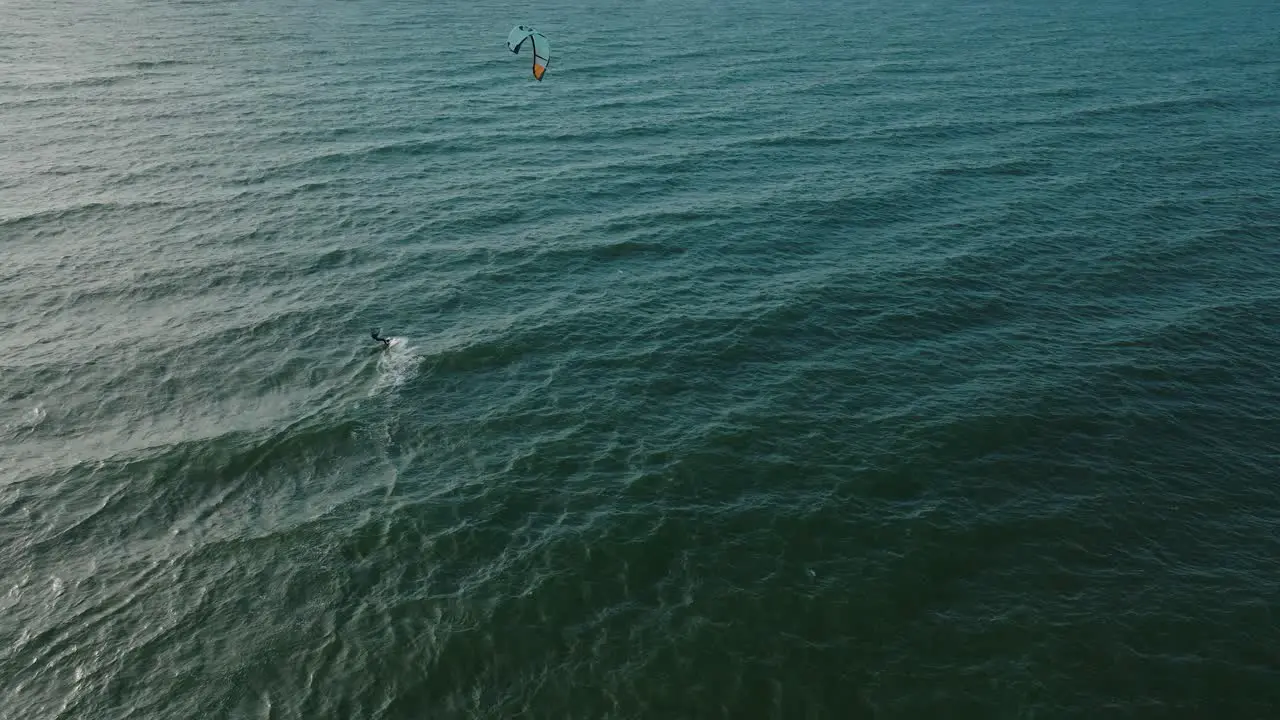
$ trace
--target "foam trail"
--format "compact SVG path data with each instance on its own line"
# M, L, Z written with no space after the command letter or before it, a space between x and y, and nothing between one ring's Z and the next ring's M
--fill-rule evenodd
M416 351L409 345L407 338L393 336L387 349L380 351L377 363L377 375L369 394L373 397L388 388L397 388L416 375L420 362L420 358Z

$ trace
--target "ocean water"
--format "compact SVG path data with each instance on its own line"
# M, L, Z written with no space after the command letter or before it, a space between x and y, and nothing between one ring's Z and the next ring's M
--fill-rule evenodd
M0 18L0 718L557 718L1280 718L1280 6L1272 0L793 0L496 3L489 0L5 0ZM503 43L516 23L534 24L555 43L543 83ZM372 348L371 327L403 340L387 352Z

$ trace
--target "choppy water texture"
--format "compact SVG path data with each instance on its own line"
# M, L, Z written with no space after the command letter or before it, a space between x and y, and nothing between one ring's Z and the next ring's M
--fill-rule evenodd
M554 2L7 0L0 16L0 718L66 718L1274 718L1280 705L1280 373L1280 7L1271 1ZM543 83L503 43L515 23L533 24L553 39L556 54ZM375 325L404 342L380 354L366 336Z

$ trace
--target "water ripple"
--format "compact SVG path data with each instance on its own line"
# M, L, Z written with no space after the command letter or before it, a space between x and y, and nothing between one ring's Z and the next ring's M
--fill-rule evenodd
M1280 161L1274 140L1276 13L1258 0L1212 9L1177 1L1159 8L1020 4L754 4L550 3L537 18L502 19L490 4L107 1L106 5L11 3L1 44L0 119L11 132L0 182L0 507L0 717L843 717L1070 717L1103 707L1120 714L1262 717L1279 702L1273 608L1280 501L1275 494ZM557 39L552 69L541 84L501 44L512 22L533 22ZM367 340L373 326L401 341L385 352Z

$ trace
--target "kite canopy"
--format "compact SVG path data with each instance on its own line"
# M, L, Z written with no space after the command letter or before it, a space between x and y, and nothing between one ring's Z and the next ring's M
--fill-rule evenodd
M533 57L532 70L535 79L541 80L548 66L550 57L550 43L544 35L530 27L523 25L519 25L512 29L508 36L507 47L513 53L518 54L523 46L527 44L530 48Z

